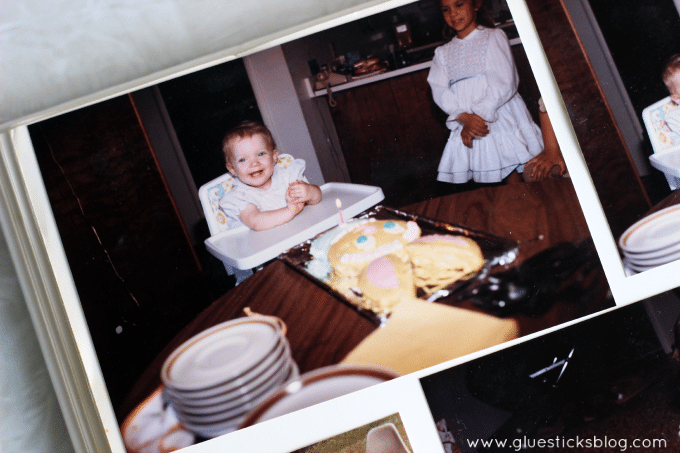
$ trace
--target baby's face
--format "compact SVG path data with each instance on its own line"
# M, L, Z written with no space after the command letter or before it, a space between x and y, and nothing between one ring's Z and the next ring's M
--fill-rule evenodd
M680 90L676 90L678 91L671 92L671 99L676 105L680 105Z
M227 169L233 174L242 182L253 187L264 189L268 189L271 185L271 178L278 159L278 150L270 148L265 138L261 135L256 135L249 138L242 139L233 144L232 149L226 165Z
M680 104L680 71L676 71L672 77L670 81L671 82L669 88L671 100L676 104Z

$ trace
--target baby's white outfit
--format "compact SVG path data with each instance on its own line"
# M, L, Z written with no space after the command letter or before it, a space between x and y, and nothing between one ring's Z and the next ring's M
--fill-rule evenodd
M227 218L227 226L232 229L243 225L239 217L240 213L248 204L252 204L261 211L268 211L283 208L287 206L285 195L289 185L296 180L308 182L304 175L305 161L301 159L295 159L286 167L275 165L271 180L273 184L266 190L249 186L234 177L234 188L223 197L218 204Z
M675 106L677 107L673 108L666 112L664 119L669 128L672 133L680 134L680 106Z
M543 141L540 129L534 122L517 90L519 79L506 34L500 29L493 29L480 26L462 39L455 37L448 43L437 48L427 80L432 88L433 98L437 105L449 115L446 125L452 130L438 168L438 180L451 183L464 183L471 179L482 183L499 182L515 170L522 173L524 164L543 150ZM488 136L474 139L472 148L466 148L461 139L462 125L455 120L463 112L476 114L486 121L489 129Z

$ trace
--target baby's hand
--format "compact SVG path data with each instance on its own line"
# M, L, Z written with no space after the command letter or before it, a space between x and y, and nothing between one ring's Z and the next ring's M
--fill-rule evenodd
M311 198L310 185L302 181L297 180L289 185L286 193L286 197L287 201L291 201L305 203Z
M288 201L287 208L292 213L294 217L300 213L303 209L305 207L305 203L303 202L292 201Z
M659 124L660 128L665 131L670 132L670 129L668 125L665 120L661 120Z

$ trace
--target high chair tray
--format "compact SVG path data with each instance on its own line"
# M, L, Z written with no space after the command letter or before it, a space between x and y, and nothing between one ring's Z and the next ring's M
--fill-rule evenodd
M649 159L652 166L666 174L676 177L680 177L680 148L676 147L676 148L665 150L661 152L650 155Z
M336 199L341 201L343 215L346 221L385 199L381 187L344 183L328 183L321 186L322 200L319 204L305 207L302 212L286 224L265 231L254 231L245 226L222 232L205 240L206 247L210 253L228 265L241 269L251 269L273 259L290 248L317 235L339 224L339 216Z

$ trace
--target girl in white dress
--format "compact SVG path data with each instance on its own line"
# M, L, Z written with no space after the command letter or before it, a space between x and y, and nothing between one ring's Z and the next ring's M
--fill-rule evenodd
M525 163L542 151L543 143L540 129L533 121L517 89L519 80L507 36L502 30L493 28L493 23L485 12L481 0L441 0L442 11L446 24L456 33L450 42L437 48L428 77L435 103L448 114L447 125L451 132L438 169L438 180L450 183L464 183L472 179L477 182L487 183L500 182L514 171L521 173Z

